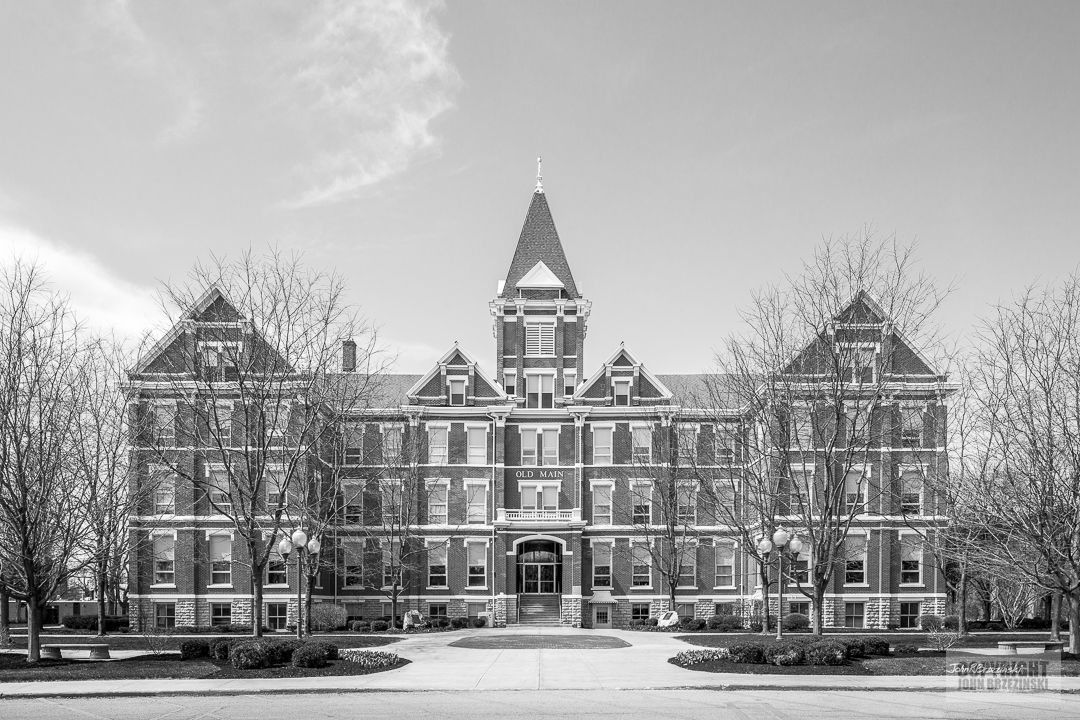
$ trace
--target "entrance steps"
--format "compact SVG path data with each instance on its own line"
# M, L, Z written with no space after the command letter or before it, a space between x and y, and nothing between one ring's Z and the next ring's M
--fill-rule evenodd
M518 621L520 625L543 626L560 626L560 615L561 597L557 595L541 595L523 594L518 596Z

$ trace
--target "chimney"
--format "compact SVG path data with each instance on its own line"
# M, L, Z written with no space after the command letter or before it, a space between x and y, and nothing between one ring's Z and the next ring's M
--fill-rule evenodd
M342 342L342 372L354 372L356 369L356 342L350 339Z

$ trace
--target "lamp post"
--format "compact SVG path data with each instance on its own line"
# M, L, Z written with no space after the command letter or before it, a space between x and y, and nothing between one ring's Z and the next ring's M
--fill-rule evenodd
M287 563L288 555L294 550L296 551L297 583L297 602L296 635L298 639L303 637L303 594L302 551L306 551L310 555L315 555L321 550L321 542L316 538L309 539L307 533L303 530L298 528L293 531L291 538L284 538L279 542L278 550Z
M801 552L803 545L802 541L797 536L792 536L781 526L773 533L771 541L767 538L762 538L758 544L759 551L763 554L768 554L775 548L779 557L778 597L777 630L776 640L781 640L783 636L782 619L784 584L784 559L785 553L788 549L796 556Z

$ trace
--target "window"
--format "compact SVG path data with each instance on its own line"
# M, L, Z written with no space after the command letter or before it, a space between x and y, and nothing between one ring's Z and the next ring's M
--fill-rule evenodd
M906 515L919 515L922 511L922 478L918 470L904 470L901 476L901 485L900 508L902 513Z
M266 604L266 619L267 627L273 630L286 630L288 622L288 603L275 602Z
M899 605L899 626L901 629L920 628L919 617L921 614L921 602L901 602Z
M209 541L211 568L211 585L231 585L231 552L232 538L228 535L219 534L210 536Z
M231 503L230 484L229 476L224 469L213 469L209 471L209 490L208 495L211 505L211 512L216 513L221 512L226 513L230 512L232 507Z
M813 428L813 415L809 407L794 407L789 410L788 421L788 438L791 446L801 449L811 449L815 446Z
M466 609L468 618L473 619L478 618L480 614L487 611L486 603L467 603Z
M363 463L363 426L354 424L346 427L344 433L343 442L344 446L343 459L344 463L350 465L358 465Z
M609 465L613 464L613 436L614 430L613 426L600 426L592 425L593 451L593 465Z
M630 380L625 381L613 381L614 406L630 406Z
M175 487L176 475L169 474L159 480L154 493L154 513L158 515L170 515L175 513Z
M215 627L227 626L232 624L231 609L231 603L210 603L211 621L211 625Z
M363 572L363 544L358 541L347 541L342 544L344 569L343 576L343 585L346 587L361 587L364 585Z
M448 618L447 603L428 603L428 618Z
M612 502L613 486L610 484L597 484L592 489L592 517L594 525L611 525L613 521L612 510Z
M716 463L720 465L731 465L735 460L735 454L736 440L738 433L738 426L734 424L724 424L722 423L715 426L714 431L714 437L715 455Z
M526 408L552 408L554 395L554 374L527 374L526 379Z
M446 587L448 582L447 573L447 549L445 544L428 548L428 587Z
M558 485L549 484L547 485L521 485L521 499L522 509L535 510L558 510Z
M864 477L864 471L860 469L849 470L845 478L845 512L851 514L857 514L865 511L865 495L866 481Z
M736 616L740 614L737 610L737 605L733 602L719 602L714 604L714 616Z
M175 538L171 535L155 535L153 539L154 567L154 584L174 585L175 581Z
M867 537L863 535L849 535L844 539L845 584L861 585L866 583L866 569Z
M644 425L642 426L631 426L632 444L632 459L634 463L645 464L651 463L652 459L652 426Z
M723 541L718 541L714 548L715 552L715 587L734 587L735 552L733 546Z
M466 397L466 381L463 379L453 379L449 380L449 404L452 406L464 406Z
M506 394L511 397L515 397L517 394L517 389L516 385L517 381L517 375L515 371L504 371L504 390Z
M382 441L382 452L384 464L392 464L399 461L402 455L404 428L399 425L386 425L382 427L383 436Z
M477 426L475 427L467 427L466 431L467 437L467 463L471 465L484 465L487 461L487 426Z
M651 586L651 557L648 546L642 542L635 542L632 546L632 574L631 583L633 587L647 587Z
M651 495L652 487L651 483L643 483L639 482L631 484L630 490L632 498L632 523L636 525L646 525L651 523Z
M549 466L558 465L559 461L558 449L559 433L558 428L521 428L521 466Z
M864 608L865 604L861 602L845 602L844 607L844 627L849 628L861 628L865 627L864 618Z
M814 479L814 470L805 468L794 467L790 468L790 477L788 481L788 514L808 513L811 511L811 491Z
M568 371L564 370L563 377L564 375L564 387L563 394L567 397L573 396L576 390L576 371Z
M901 446L907 448L918 448L922 446L923 442L924 421L922 408L900 408L901 420Z
M676 429L677 455L679 465L686 467L692 467L696 464L697 458L697 441L698 425L691 423L679 423Z
M793 601L789 603L789 613L802 615L808 617L810 616L810 603L807 601Z
M287 578L287 561L275 549L268 558L266 584L269 585L286 585L288 581Z
M650 603L631 603L630 612L632 621L645 621L649 619L650 615Z
M283 491L285 480L283 471L279 470L268 470L266 480L267 502L268 509L272 512L280 506L284 506L287 502Z
M397 544L391 542L382 545L382 581L383 587L392 587L396 580L400 586L401 575L400 550Z
M612 548L611 544L604 542L592 543L593 567L593 587L611 587L611 580Z
M468 587L486 587L486 564L487 556L485 543L479 542L466 542L468 567L467 582Z
M486 484L474 483L467 483L465 486L466 491L467 509L467 523L482 524L487 521L487 488Z
M443 525L448 524L448 485L445 483L432 483L428 485L428 524Z
M152 421L152 431L153 443L160 447L174 447L176 439L176 418L177 412L175 403L158 402L151 405Z
M528 322L525 326L526 337L525 346L525 356L553 356L555 352L555 322Z
M723 523L738 517L738 478L721 478L715 480L713 485L716 504L717 521Z
M358 525L363 523L363 487L362 483L356 482L343 483L342 494L342 519L345 524L354 524Z
M839 348L842 382L857 384L871 384L875 382L875 363L876 355L874 345L841 345Z
M232 416L233 406L231 402L221 402L211 406L211 415L209 419L209 423L211 446L218 445L222 447L230 447L234 445Z
M809 543L804 542L803 550L795 557L790 570L789 580L789 584L796 584L803 585L808 584L811 553Z
M405 506L404 487L401 481L396 479L379 480L380 510L381 523L385 526L392 526L403 521Z
M160 630L166 630L175 628L175 603L154 603L155 623L155 627ZM77 609L80 605L76 604L72 607Z
M434 465L446 465L448 462L448 428L444 426L440 427L438 426L434 427L428 426L428 463Z
M679 617L695 617L695 603L678 603L676 606L676 611Z
M920 542L912 536L901 537L900 583L905 584L918 584L922 582L921 573L922 547Z
M288 432L291 412L291 408L288 402L281 402L271 408L267 408L268 416L265 421L268 436L269 444L279 444L283 443Z
M696 486L694 482L688 482L680 481L677 486L676 494L677 506L676 510L677 514L676 519L680 524L689 525L696 524Z
M680 558L678 578L678 586L683 587L696 587L696 547L692 545L688 545L683 547L680 553Z

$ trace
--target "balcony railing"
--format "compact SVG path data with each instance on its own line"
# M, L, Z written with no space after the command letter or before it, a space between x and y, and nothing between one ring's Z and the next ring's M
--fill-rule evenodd
M581 520L581 512L580 508L572 509L544 510L540 509L510 509L498 508L498 521L521 522L568 522Z

